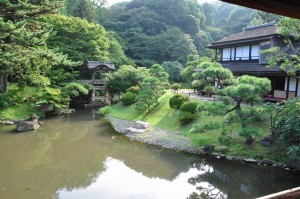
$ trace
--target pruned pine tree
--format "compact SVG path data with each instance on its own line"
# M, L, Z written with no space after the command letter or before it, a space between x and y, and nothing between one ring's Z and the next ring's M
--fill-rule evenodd
M51 26L46 23L39 21L39 17L46 14L56 13L62 5L63 0L0 0L0 69L2 71L2 82L5 82L2 87L1 91L6 93L6 80L8 72L13 72L14 74L12 78L12 81L19 80L23 83L37 85L49 85L50 81L46 74L53 65L70 65L71 63L63 56L52 51L47 48L46 41L53 34Z

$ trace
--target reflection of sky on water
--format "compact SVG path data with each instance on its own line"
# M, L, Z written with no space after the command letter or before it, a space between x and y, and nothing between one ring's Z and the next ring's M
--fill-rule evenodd
M71 198L69 199L87 198L91 199L96 198L109 198L136 199L169 198L186 198L193 192L199 193L195 186L188 182L189 178L204 174L208 170L199 170L195 168L191 168L186 172L180 173L174 180L170 181L158 178L150 178L143 175L143 173L139 173L128 167L121 161L111 158L106 158L105 165L106 170L98 176L94 183L93 183L88 187L84 189L67 190L63 189L58 191L59 198ZM211 186L207 183L201 182L202 187Z

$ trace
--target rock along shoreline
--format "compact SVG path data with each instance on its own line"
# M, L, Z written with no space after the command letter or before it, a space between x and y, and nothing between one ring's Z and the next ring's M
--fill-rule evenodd
M288 165L281 163L276 163L270 160L256 160L247 158L239 157L228 156L223 154L213 153L205 151L205 147L200 147L193 144L192 140L185 136L184 136L179 132L175 132L155 127L151 127L145 131L141 133L130 133L127 129L133 126L136 121L125 120L113 117L106 115L105 118L112 126L116 131L127 136L131 140L137 141L148 144L158 146L169 149L201 155L209 155L218 159L223 159L236 161L243 162L251 164L258 164L260 165L278 167L286 170L290 170L299 172L299 170L288 166Z

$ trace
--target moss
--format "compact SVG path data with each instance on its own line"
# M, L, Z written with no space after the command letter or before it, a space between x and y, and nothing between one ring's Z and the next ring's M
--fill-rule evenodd
M38 114L38 113L35 107L30 104L22 104L14 106L13 106L6 108L0 110L0 118L3 120L9 120L18 119L22 120L27 119L32 115L34 114Z

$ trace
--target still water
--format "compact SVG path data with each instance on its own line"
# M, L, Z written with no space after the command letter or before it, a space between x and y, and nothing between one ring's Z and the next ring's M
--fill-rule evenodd
M44 125L34 132L16 133L13 126L0 126L0 199L16 199L20 198L37 199L51 198L82 199L153 199L160 198L164 199L199 198L230 198L234 199L247 198L253 198L295 187L300 186L300 175L290 172L273 168L212 159L168 150L131 141L124 136L117 133L111 128L109 124L94 117L90 111L77 111L77 113L44 120Z

